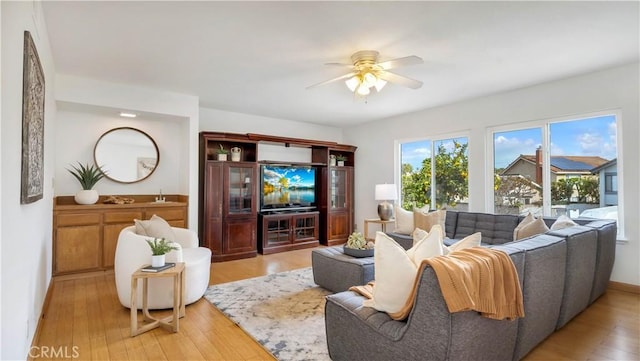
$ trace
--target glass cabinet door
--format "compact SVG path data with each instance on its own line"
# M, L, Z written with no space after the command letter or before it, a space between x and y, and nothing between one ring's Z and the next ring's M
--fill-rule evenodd
M348 203L347 182L348 182L346 169L334 168L330 170L331 174L330 181L330 207L333 209L337 209L344 208L348 207Z
M252 165L244 166L234 166L230 165L228 168L228 176L227 178L228 194L227 210L229 214L249 214L254 212L255 208L254 185L255 187L255 169Z

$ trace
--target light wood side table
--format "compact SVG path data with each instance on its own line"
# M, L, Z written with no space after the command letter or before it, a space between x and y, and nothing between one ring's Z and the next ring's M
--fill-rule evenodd
M366 240L372 240L368 237L369 223L378 224L380 224L382 232L386 232L386 225L390 223L395 223L395 219L387 220L382 220L378 218L375 218L371 219L364 219L364 236Z
M185 283L185 267L184 263L177 263L174 267L168 269L157 273L141 271L142 267L134 272L131 277L131 302L130 306L131 318L131 335L132 337L161 326L173 332L178 332L179 328L179 318L184 317L185 313L184 291ZM148 305L148 280L154 278L162 278L165 277L173 277L173 311L172 315L161 319L154 318L149 314ZM139 279L143 281L142 302L143 321L153 321L143 326L138 326L137 297L137 289Z

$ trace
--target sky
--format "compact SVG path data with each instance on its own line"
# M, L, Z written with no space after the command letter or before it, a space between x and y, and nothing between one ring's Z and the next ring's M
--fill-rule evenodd
M285 177L289 179L289 186L301 186L312 187L315 183L315 173L313 168L309 167L286 167L265 165L264 170L264 176L265 180L273 184L278 184L278 180L282 177Z
M572 121L550 123L551 155L599 156L608 160L616 158L616 124L614 115L604 116ZM542 127L522 130L494 133L494 140L495 168L501 168L505 167L521 154L530 155L535 154L535 149L542 144ZM431 141L421 141L417 142L405 143L401 145L402 163L410 163L415 169L420 168L422 160L431 155ZM444 140L445 146L452 145L452 140ZM458 138L459 141L467 142L466 138Z

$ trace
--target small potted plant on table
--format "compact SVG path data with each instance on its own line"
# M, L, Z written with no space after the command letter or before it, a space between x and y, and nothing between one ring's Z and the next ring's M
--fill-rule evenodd
M173 250L177 250L180 249L173 245L173 242L169 242L163 238L155 238L152 240L146 240L150 247L152 251L152 261L151 263L152 267L160 267L164 266L165 262L165 255Z
M347 157L341 154L337 154L339 155L336 155L337 165L340 166L344 166L347 159Z
M76 203L85 205L94 204L98 201L99 197L98 191L93 189L93 188L97 182L104 178L104 173L100 168L93 165L84 165L78 162L78 167L72 165L72 169L67 169L80 183L83 189L74 196Z
M344 253L353 257L359 258L368 257L372 257L374 254L374 243L365 239L361 232L353 232L348 238L347 243L343 247Z

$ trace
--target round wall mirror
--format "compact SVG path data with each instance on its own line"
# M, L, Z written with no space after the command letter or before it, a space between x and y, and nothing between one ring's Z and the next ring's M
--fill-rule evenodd
M149 135L142 131L134 128L126 127L120 127L108 131L101 136L97 142L94 149L94 160L96 164L105 173L105 177L114 181L122 183L133 183L141 181L150 176L155 170L158 165L160 160L158 147L155 142Z

